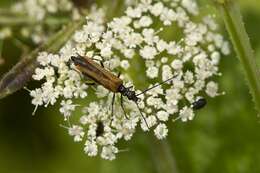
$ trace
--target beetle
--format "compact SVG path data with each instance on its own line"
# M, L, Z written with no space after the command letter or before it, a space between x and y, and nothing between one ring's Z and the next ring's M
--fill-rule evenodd
M127 98L135 103L142 117L148 128L149 128L144 116L138 104L138 102L140 98L138 96L142 95L148 91L157 87L174 79L177 76L174 76L160 83L149 88L138 94L136 94L136 92L132 90L133 86L129 87L124 86L123 83L122 79L119 78L119 74L118 76L115 75L111 72L105 69L102 63L101 64L101 65L96 62L90 58L85 56L84 57L78 54L77 56L73 56L72 55L71 60L74 64L77 70L79 71L85 76L91 79L98 84L102 85L104 87L110 91L113 92L112 105L112 109L111 114L113 115L114 108L115 94L120 92L121 96L121 106L126 117L127 118L128 118L123 104L123 96L127 97ZM204 100L197 100L199 101L193 103L193 105L194 109L198 109L203 107Z
M204 98L202 97L196 100L196 101L192 103L192 107L194 110L198 110L201 109L206 106L207 102L208 101Z
M79 55L77 56L73 56L72 55L71 60L79 71L85 76L91 79L95 82L101 85L110 91L113 92L112 105L112 109L111 114L113 115L114 108L115 94L117 93L121 93L121 106L123 110L126 117L127 117L123 104L123 96L125 96L130 100L136 103L137 106L140 112L143 119L145 120L140 108L137 103L139 99L137 96L136 92L131 90L132 87L124 87L123 82L120 78L104 68L102 64L100 65L89 57L83 57Z
M105 128L103 122L101 121L99 121L95 124L97 124L96 131L96 137L102 136L105 130L103 129Z

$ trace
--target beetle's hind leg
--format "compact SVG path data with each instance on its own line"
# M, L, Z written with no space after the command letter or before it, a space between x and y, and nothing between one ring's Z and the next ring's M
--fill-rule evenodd
M91 60L98 61L103 68L105 68L104 63L103 64L104 60L102 57L102 60L94 58L90 58L93 59Z
M125 118L128 119L130 118L128 117L123 103L124 99L123 101L123 95L121 94L120 102L122 110L123 110Z
M114 109L115 97L115 93L113 93L112 101L111 108L111 117L115 116L114 115Z

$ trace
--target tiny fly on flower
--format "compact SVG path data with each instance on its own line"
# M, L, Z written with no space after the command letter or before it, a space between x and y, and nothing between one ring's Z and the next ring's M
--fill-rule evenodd
M192 108L195 110L197 110L201 109L206 106L207 102L205 98L201 97L203 98L200 98L194 102L193 101Z
M77 56L72 56L71 59L74 64L79 71L85 76L91 79L96 82L96 83L101 85L110 91L113 92L112 105L112 116L113 114L113 110L115 98L115 94L118 93L122 94L121 95L121 106L123 110L126 117L127 118L123 103L123 96L126 96L127 98L135 103L142 117L148 128L150 128L149 127L143 114L138 104L138 102L140 98L137 96L144 94L148 91L153 89L157 87L174 79L177 76L174 76L160 83L149 88L138 94L136 94L136 92L132 90L133 86L129 87L123 86L123 82L120 78L104 68L102 64L100 66L99 64L88 57L83 57L79 55ZM193 104L194 109L198 109L203 107L203 100L195 102Z

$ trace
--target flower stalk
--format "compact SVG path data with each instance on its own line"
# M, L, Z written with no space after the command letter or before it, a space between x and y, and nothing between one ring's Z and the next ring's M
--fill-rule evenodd
M0 16L0 25L5 26L9 26L26 25L30 25L41 24L43 23L49 25L49 26L54 25L59 25L67 23L69 20L69 18L61 18L49 17L42 21L36 21L35 19L22 16Z
M3 26L11 26L24 25L28 25L45 24L51 26L56 25L60 25L68 23L70 19L68 18L70 17L60 17L50 16L46 17L43 21L38 21L31 17L29 17L23 14L16 14L11 12L7 13L3 13L2 15L0 10L0 25Z
M234 0L216 0L216 3L220 12L221 13L232 42L236 52L240 60L242 65L245 72L246 78L248 82L250 91L253 97L257 111L260 113L260 79L259 81L260 75L259 70L257 66L256 60L254 56L253 50L243 22L242 18L238 4L238 2Z
M178 173L177 167L175 161L175 159L172 153L171 148L168 143L167 139L161 140L156 139L154 136L149 136L149 141L152 158L154 161L154 163L158 173Z
M32 75L33 75L35 68L39 65L37 61L36 62L36 58L39 52L43 51L52 52L54 53L60 50L60 49L71 37L77 29L81 27L84 23L85 21L85 17L83 16L80 20L76 21L74 21L62 30L49 39L46 43L41 46L37 48L24 58L23 58L7 73L6 73L0 81L0 99L4 98L9 95L24 87L28 81L30 81Z

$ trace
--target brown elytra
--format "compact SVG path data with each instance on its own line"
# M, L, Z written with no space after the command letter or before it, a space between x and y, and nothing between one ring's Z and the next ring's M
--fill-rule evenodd
M97 63L91 59L87 57L78 56L76 57L71 57L71 58L74 63L76 67L82 74L91 79L97 83L103 86L107 89L115 93L118 92L119 92L119 88L123 83L123 81L118 77L101 66Z

